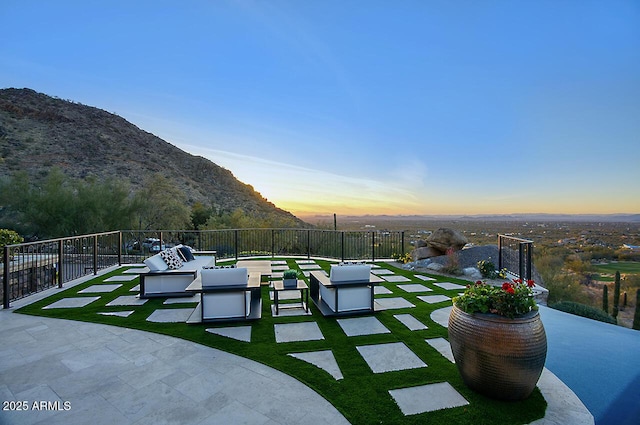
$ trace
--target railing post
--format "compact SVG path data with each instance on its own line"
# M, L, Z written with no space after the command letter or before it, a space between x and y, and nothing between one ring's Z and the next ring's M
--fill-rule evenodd
M238 231L236 228L234 231L234 236L235 240L234 243L234 247L235 259L238 260Z
M122 256L123 238L122 231L118 231L118 265L121 266L122 264Z
M343 231L341 231L341 258L343 263L345 260L345 249L344 245L345 241L345 232Z
M10 267L9 268L10 257L9 253L11 249L5 245L3 255L3 309L10 309L9 295Z
M272 257L275 257L275 229L271 229L271 251Z
M62 239L61 238L58 242L58 273L57 277L58 283L58 288L62 288L64 280L63 277L64 266L63 265L63 258L64 244Z
M527 268L526 275L527 273L526 279L531 281L532 277L532 257L533 243L527 243L527 260L526 258L527 264Z
M498 235L498 269L500 272L503 268L502 253L502 236L500 235Z
M401 231L401 254L404 258L405 250L405 232L403 231Z
M525 265L524 261L525 257L524 248L524 243L520 242L519 245L519 278L524 280L525 278Z
M98 236L94 234L93 239L93 267L94 275L97 275L98 259Z
M311 243L310 238L311 230L309 229L307 229L307 258L310 259Z
M375 232L371 232L372 238L372 261L375 262Z

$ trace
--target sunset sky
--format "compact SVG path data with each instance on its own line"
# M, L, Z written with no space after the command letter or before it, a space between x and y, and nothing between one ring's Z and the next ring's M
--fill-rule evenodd
M473 214L530 212L567 213L640 213L640 1L572 1L340 0L230 1L58 1L4 0L0 4L0 87L28 88L116 113L143 129L195 155L201 155L226 168L278 206L297 214Z

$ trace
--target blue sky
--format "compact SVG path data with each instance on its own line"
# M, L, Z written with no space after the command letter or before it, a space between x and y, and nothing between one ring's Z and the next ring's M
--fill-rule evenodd
M302 216L310 213L367 214L469 214L526 212L579 213L640 213L640 1L402 1L108 1L60 1L4 0L0 5L0 87L23 87L115 112L140 127L193 154L201 155L228 169L275 204Z

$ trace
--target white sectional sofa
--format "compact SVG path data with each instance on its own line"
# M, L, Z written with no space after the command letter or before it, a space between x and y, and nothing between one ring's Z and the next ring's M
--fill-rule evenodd
M310 292L311 298L324 315L341 315L374 312L374 288L377 283L382 282L380 278L371 274L371 265L365 264L347 264L345 265L332 265L328 277L321 271L310 272Z
M210 267L215 266L215 252L194 252L189 249L192 253L192 257L180 257L185 260L178 267L177 263L165 259L166 255L162 252L154 255L144 260L144 264L149 268L149 272L140 274L140 298L163 297L178 297L189 296L193 295L185 290L198 276L203 267ZM179 246L165 250L166 251L173 250L177 253L183 246Z

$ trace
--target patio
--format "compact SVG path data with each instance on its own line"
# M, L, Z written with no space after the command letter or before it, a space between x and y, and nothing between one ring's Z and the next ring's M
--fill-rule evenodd
M3 339L13 343L2 348L0 356L6 360L0 370L4 400L27 400L70 401L73 407L70 411L3 412L7 423L82 422L89 410L100 410L109 423L212 423L245 421L251 423L345 423L343 405L333 406L317 393L294 378L257 362L182 339L131 329L12 314L12 310L2 310ZM459 283L422 275L414 275L381 263L376 267L386 283L376 289L376 315L334 320L345 340L359 340L353 345L359 356L354 362L360 362L380 383L392 402L384 408L398 410L396 418L417 419L432 414L434 418L447 418L446 413L478 402L456 382L435 382L418 385L413 377L417 371L452 366L445 329L437 325L447 317L450 300L460 289ZM336 352L335 344L325 339L327 322L315 309L310 318L305 314L291 315L290 308L286 317L272 317L271 329L264 329L264 320L242 325L197 326L188 328L228 343L240 352L258 346L267 334L273 335L279 353L278 368L288 370L287 358L300 360L308 366L295 365L313 376L304 379L313 386L318 379L334 381L334 386L350 380L352 372ZM77 296L66 296L53 302L43 301L43 312L63 312L103 303L103 307L92 309L89 315L116 324L143 310L150 330L162 323L183 322L193 309L196 300L168 299L153 308L135 297L136 282L135 267L122 266L98 283L94 280L76 291ZM593 418L573 392L550 372L545 371L538 386L548 403L546 417L535 423L593 424ZM13 304L14 309L61 290L51 290ZM415 339L425 341L424 348L415 349ZM301 262L299 269L309 271L312 265ZM39 364L25 375L23 366ZM392 386L383 377L394 374ZM425 305L430 309L429 317L423 316ZM47 359L46 368L39 359ZM398 379L408 382L398 386Z

